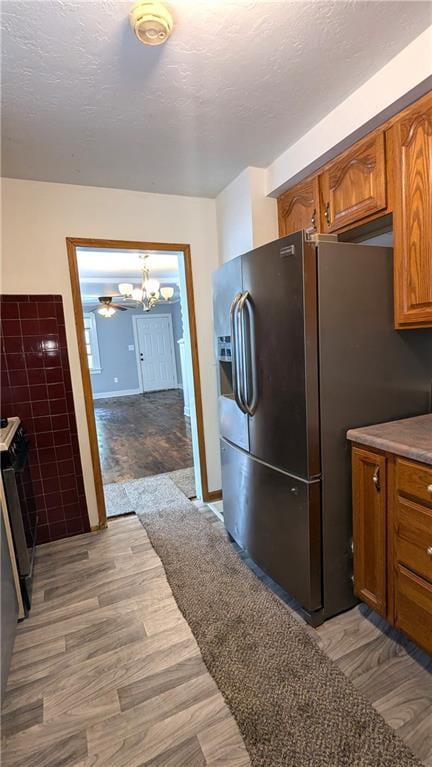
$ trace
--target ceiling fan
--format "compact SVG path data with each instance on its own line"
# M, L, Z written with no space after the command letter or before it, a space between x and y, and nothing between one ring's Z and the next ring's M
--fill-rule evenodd
M96 311L105 318L109 318L113 316L117 310L122 311L126 311L128 307L120 305L121 304L112 303L112 296L100 296L98 298L99 304L91 309L89 311Z

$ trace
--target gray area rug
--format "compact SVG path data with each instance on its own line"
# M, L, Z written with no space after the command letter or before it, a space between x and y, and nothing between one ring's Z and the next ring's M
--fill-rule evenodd
M237 721L254 767L415 767L422 765L394 732L330 659L324 654L282 602L254 575L235 552L219 525L213 525L190 503L181 507L171 505L152 513L139 513L139 518L164 566L173 594L197 641L205 662Z
M132 480L121 483L113 483L104 486L104 492L107 517L113 517L129 513L151 513L175 505L181 508L189 502L184 492L180 488L180 483L185 487L188 482L190 488L190 476L181 474L177 482L173 481L170 474L161 474L140 479ZM191 471L187 469L180 472Z
M184 494L187 498L192 499L196 497L196 491L194 471L193 466L188 468L182 469L171 472L165 475L169 477Z

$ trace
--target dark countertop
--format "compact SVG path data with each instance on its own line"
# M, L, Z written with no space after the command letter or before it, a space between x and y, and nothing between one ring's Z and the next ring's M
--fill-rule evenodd
M415 460L432 465L432 413L420 416L364 427L352 429L347 432L348 440Z

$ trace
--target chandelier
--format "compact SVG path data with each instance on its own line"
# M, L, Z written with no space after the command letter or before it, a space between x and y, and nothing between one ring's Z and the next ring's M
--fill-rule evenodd
M170 286L161 286L158 280L150 276L150 269L148 265L149 254L140 254L139 257L142 261L142 268L141 287L135 289L132 283L122 283L118 285L119 290L122 296L126 299L131 299L136 303L137 307L141 305L143 311L147 312L154 308L161 300L161 295L163 301L171 301L175 290Z

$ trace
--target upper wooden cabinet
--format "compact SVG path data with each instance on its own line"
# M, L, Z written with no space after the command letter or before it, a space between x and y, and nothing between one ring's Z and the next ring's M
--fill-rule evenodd
M327 233L338 233L367 223L393 212L394 248L394 305L395 327L401 329L432 327L432 91L425 96L331 161L313 176L307 178L284 193L278 200L279 222L279 235L283 236L299 229Z
M389 159L392 164L394 184L394 205L393 212L394 246L395 310L395 323L397 328L427 326L432 325L432 92L401 113L388 132Z
M371 134L340 155L324 169L319 179L322 205L322 226L324 232L336 232L386 209L386 172L384 131Z
M310 231L320 231L319 220L319 198L318 177L314 176L306 179L289 190L278 199L279 235L283 236L302 229Z

